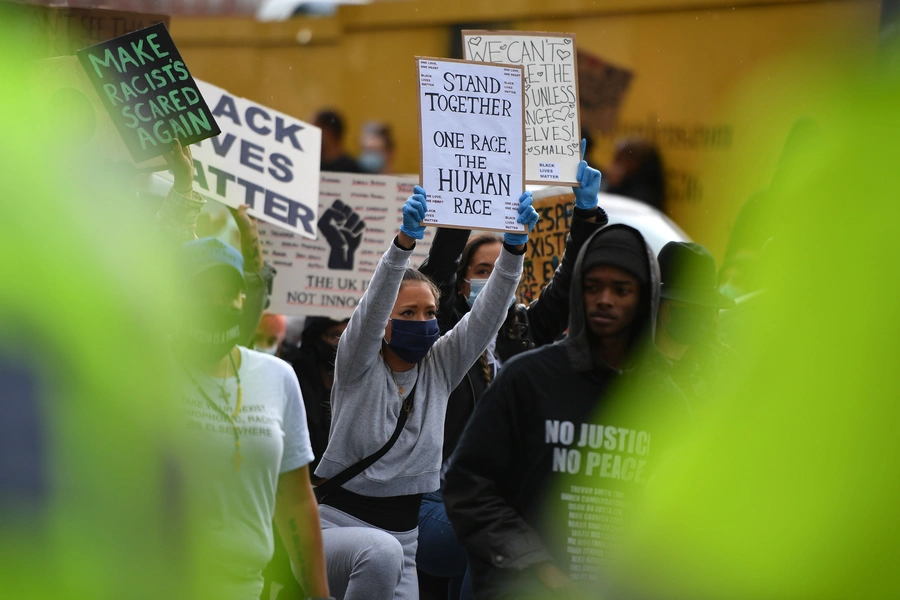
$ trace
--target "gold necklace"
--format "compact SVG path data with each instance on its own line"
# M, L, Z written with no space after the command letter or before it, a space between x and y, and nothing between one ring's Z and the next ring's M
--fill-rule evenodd
M218 406L209 396L192 375L186 366L182 365L186 373L209 406L211 408L226 419L231 423L235 442L235 452L233 458L233 462L235 466L235 470L239 472L243 459L241 452L241 444L236 419L242 408L242 387L239 374L235 364L232 352L229 352L230 363L236 379L237 385L237 393L236 406L234 412L230 414ZM223 397L227 408L228 396L223 386ZM227 378L227 365L226 367L226 380Z
M389 366L389 370L392 378L394 382L402 401L405 391L404 387L400 385L393 371Z
M404 408L408 413L411 412L411 407L408 396L404 400L405 388L400 385L394 373L389 364L385 360L385 366L387 366L390 374L398 392L398 395L401 401ZM383 349L379 349L379 353L383 360L385 359Z
M411 412L411 408L409 396L404 399L405 389L402 385L400 385L392 369L388 366L391 376L397 388L399 397L405 410L407 411L407 413Z

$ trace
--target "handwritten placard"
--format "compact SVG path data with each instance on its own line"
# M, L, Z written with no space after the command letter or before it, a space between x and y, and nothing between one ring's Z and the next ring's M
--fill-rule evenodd
M524 226L516 222L519 197L524 189L523 70L522 66L502 66L445 59L417 58L418 66L420 131L421 183L428 194L428 211L424 224L498 231L524 231Z
M612 64L598 56L583 51L578 53L578 66L580 98L580 114L583 125L591 130L605 133L610 132L615 128L624 97L634 76L632 71Z
M527 305L539 297L544 288L551 280L562 259L571 225L574 205L574 196L570 187L549 186L534 192L534 208L541 217L535 228L529 235L529 250L526 256L522 277L517 292L518 301Z
M195 170L194 189L203 195L235 208L244 203L250 206L250 215L310 239L315 239L319 197L321 130L286 114L232 94L221 88L199 80L196 82L223 130L219 136L195 144L192 148ZM162 176L172 181L171 172Z
M308 240L278 227L260 222L259 229L264 257L277 269L269 311L281 314L300 316L327 316L338 319L349 318L368 286L380 258L390 245L400 226L402 208L417 182L416 176L383 176L322 172L320 178L318 240ZM418 266L427 256L434 230L427 227L425 239L417 242L411 263Z
M580 161L580 124L578 90L577 57L574 34L564 33L466 30L462 32L464 59L499 64L524 65L526 181L533 184L547 183L577 185L577 168Z
M186 145L218 135L220 130L211 112L187 68L164 24L157 24L78 51L77 55L88 76L104 103L135 162L140 162L163 154L171 149L171 142L176 138Z
M26 26L30 27L28 51L35 53L34 58L50 58L74 55L80 49L142 29L161 22L168 27L171 21L168 15L97 8L79 8L68 6L60 6L63 2L45 2L41 4L55 4L55 6L36 6L32 4L7 3L2 7L14 18L18 13L24 17ZM70 2L67 4L101 4L98 2Z

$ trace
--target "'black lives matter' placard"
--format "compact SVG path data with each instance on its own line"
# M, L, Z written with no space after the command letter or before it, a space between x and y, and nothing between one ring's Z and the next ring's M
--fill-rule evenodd
M171 142L177 137L185 146L217 135L220 130L165 26L161 23L78 51L77 55L89 78L97 90L135 161L140 162L158 156L171 149Z

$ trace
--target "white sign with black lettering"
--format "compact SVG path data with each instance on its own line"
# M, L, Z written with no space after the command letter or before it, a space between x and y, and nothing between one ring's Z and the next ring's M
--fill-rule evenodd
M521 66L501 66L444 59L417 58L419 82L421 182L428 195L428 211L424 224L487 230L523 232L524 226L517 223L519 198L524 188L524 163L523 70Z
M198 86L222 131L219 136L190 145L195 164L195 190L202 195L235 208L243 204L250 205L249 215L310 239L316 239L316 225L318 217L319 178L321 143L321 130L286 114L233 95L213 85L197 80ZM161 172L161 176L173 180L170 172Z

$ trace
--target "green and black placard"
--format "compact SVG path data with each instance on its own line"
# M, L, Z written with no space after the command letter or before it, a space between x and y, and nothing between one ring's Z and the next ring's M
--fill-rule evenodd
M78 51L77 56L111 116L135 162L140 162L160 155L171 149L171 142L176 138L187 145L218 135L220 130L211 112L186 66L164 24L157 24Z

